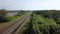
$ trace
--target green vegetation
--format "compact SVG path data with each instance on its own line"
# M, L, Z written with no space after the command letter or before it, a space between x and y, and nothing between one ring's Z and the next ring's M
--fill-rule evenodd
M19 16L6 16L6 18L5 16L6 20L11 21L17 18Z
M45 17L43 18L53 18L56 22L58 25L60 23L59 19L60 21L59 17L60 19L60 11L58 10L43 10L39 11L35 12L37 11L33 12L39 15L41 14Z
M4 22L8 22L13 20L25 14L26 12L22 10L17 11L17 14L16 14L12 16L7 16L7 15L10 11L3 9L1 10L0 11L0 23ZM11 12L12 12L12 11L11 10ZM15 10L15 12L16 12L16 11Z
M58 10L36 10L38 11L33 11L33 13L32 13L30 18L28 19L26 23L22 28L19 33L20 34L60 34L60 11ZM12 16L7 16L5 15L9 12L8 11L3 9L1 10L0 11L0 22L5 22L9 21L7 22L14 20L23 15L27 13L29 12L25 12L24 10L18 10L18 14L16 14Z
M3 9L1 10L0 11L0 30L2 30L14 23L17 19L20 19L24 17L22 16L26 15L26 12L23 13L25 14L23 14L21 10L16 10L18 11L14 10L7 10Z
M32 15L31 16L30 22L27 22L30 24L26 25L30 27L26 27L28 28L23 31L22 30L22 34L60 34L60 12L56 10L42 10L40 11L33 11Z
M1 10L0 11L0 22L2 22L6 21L5 17L7 13L8 12L4 9L3 9Z

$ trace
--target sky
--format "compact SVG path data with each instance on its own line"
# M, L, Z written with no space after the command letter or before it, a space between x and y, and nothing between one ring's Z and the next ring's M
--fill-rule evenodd
M60 10L60 0L0 0L0 9L4 9L11 10L46 10L53 9Z

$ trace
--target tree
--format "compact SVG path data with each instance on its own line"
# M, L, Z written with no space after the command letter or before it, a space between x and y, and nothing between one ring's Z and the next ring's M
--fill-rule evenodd
M3 10L0 10L0 17L2 17L6 16L7 12L5 9L1 9Z
M6 21L5 18L5 17L7 13L8 12L4 9L1 9L0 12L0 22L2 22Z

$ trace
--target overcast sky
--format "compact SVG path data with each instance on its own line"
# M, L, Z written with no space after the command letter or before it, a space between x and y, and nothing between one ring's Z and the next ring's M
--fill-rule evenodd
M21 9L26 10L40 10L51 9L55 9L60 10L60 0L0 0L0 9L4 9L13 10L17 10Z

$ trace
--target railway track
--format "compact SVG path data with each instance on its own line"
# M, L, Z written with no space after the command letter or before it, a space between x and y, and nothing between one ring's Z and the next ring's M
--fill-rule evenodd
M18 32L24 24L28 18L28 16L29 18L31 14L28 14L22 17L22 18L17 20L11 25L9 27L2 31L1 32L0 34L18 34Z

